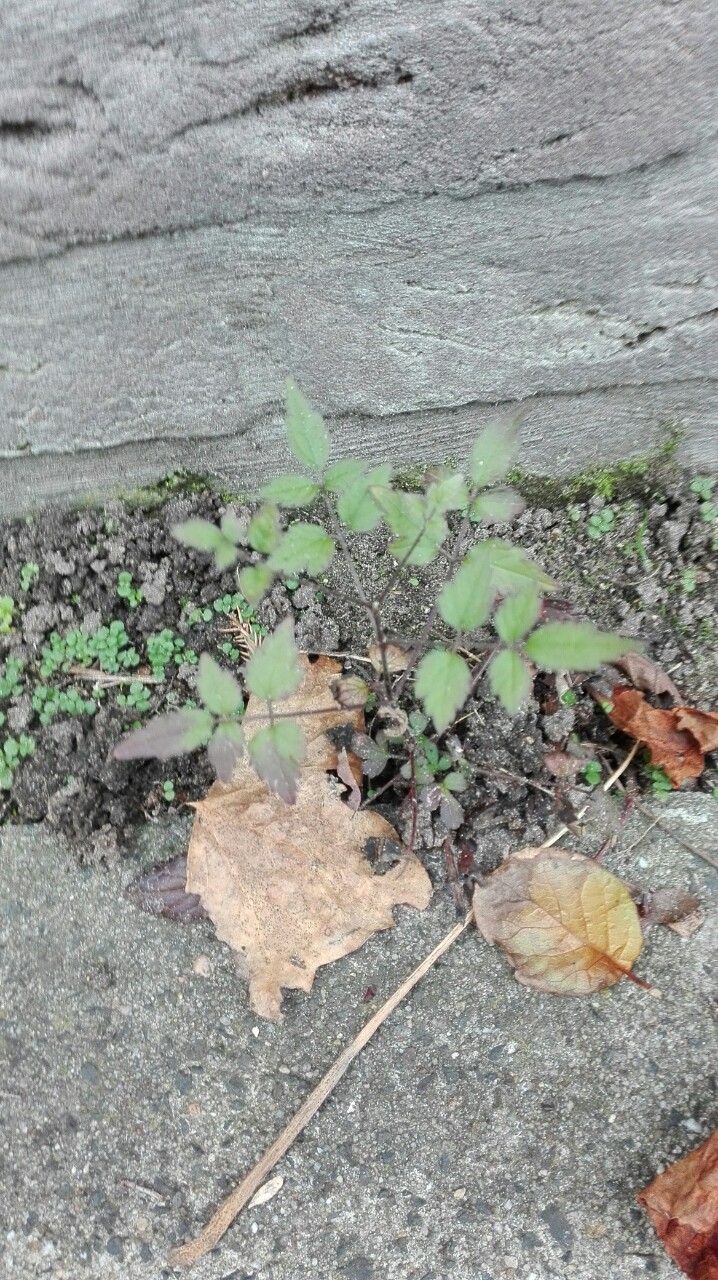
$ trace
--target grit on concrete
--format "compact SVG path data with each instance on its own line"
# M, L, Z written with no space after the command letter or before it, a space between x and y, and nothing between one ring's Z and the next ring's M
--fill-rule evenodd
M280 1166L284 1187L271 1202L243 1214L217 1250L193 1269L195 1280L297 1280L312 1276L348 1280L616 1280L678 1276L635 1202L635 1193L663 1166L698 1144L718 1123L715 1022L718 1005L718 874L656 828L629 852L646 822L636 815L623 827L607 865L646 885L693 884L709 911L705 925L687 941L664 927L650 931L637 969L665 994L657 1000L627 981L598 997L578 1001L539 995L516 984L501 954L472 934L463 937L384 1026ZM0 889L2 1166L0 1273L19 1278L166 1278L166 1248L203 1224L220 1198L255 1161L363 1021L454 923L454 910L441 890L427 913L399 912L398 927L320 974L311 995L289 994L282 1025L257 1024L227 949L215 939L210 923L184 927L143 915L123 900L120 891L137 867L183 847L188 824L149 827L139 835L133 861L110 870L80 869L57 836L44 827L3 829ZM710 852L718 848L718 805L708 797L675 796L663 812L675 829ZM618 801L603 802L586 826L585 849L594 851L618 816Z

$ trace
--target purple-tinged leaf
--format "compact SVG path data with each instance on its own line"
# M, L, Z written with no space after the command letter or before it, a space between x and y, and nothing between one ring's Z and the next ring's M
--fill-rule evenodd
M236 765L243 754L245 749L245 738L240 723L227 721L218 726L209 742L207 751L209 759L220 781L225 782L230 781Z
M187 865L187 854L181 854L173 859L138 874L125 888L125 896L138 908L153 915L160 916L182 923L193 923L207 918L207 913L202 906L199 895L187 893L185 889Z
M193 751L207 744L213 732L215 718L207 711L190 708L155 718L142 728L132 732L117 745L112 753L115 759L124 760L153 758L164 760Z
M248 750L251 762L257 773L270 789L288 804L295 803L300 767L306 755L306 744L303 732L294 721L288 719L279 721L257 732L249 741Z

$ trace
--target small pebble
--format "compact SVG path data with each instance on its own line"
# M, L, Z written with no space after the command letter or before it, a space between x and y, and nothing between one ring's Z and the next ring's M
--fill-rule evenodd
M466 1187L459 1187L453 1191L453 1195L455 1199L460 1200L466 1197Z
M210 976L211 972L211 963L209 959L206 955L200 955L195 958L192 968L194 973L205 978Z

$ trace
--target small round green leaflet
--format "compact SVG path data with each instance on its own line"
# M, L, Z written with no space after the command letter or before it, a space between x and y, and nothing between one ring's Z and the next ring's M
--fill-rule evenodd
M476 485L483 488L494 484L504 478L515 456L517 449L517 424L489 423L479 435L472 448L470 460L470 475Z
M337 504L337 512L341 521L354 532L367 532L375 528L381 519L381 513L377 504L369 489L373 485L384 487L388 485L391 477L391 466L387 464L372 469L365 474L360 474L341 490Z
M531 583L514 595L507 597L495 612L494 623L499 637L507 644L516 643L534 626L541 612L541 600L535 584Z
M309 505L319 492L319 485L304 475L285 475L272 480L262 488L261 495L270 501L286 507L303 507Z
M529 697L533 682L531 673L519 655L511 649L506 649L497 654L492 660L488 670L489 682L492 691L510 715L515 715L521 706Z
M638 641L610 633L601 632L590 623L548 623L532 633L524 645L528 656L537 666L550 671L585 671L594 669L602 663L614 661L628 652L641 652L644 646Z
M417 667L415 690L426 712L433 721L438 733L444 732L451 723L468 696L471 680L469 668L464 660L457 654L437 649L430 652L423 657Z
M254 653L247 664L245 671L245 682L250 692L263 699L275 701L293 692L303 680L303 672L298 660L298 652L294 643L292 622L288 618L278 626L274 633L267 637L262 644Z
M468 489L463 475L457 472L449 472L432 483L427 490L427 498L429 505L438 511L461 510L466 507L468 500Z
M381 510L390 529L396 535L387 549L396 559L412 565L426 565L432 561L448 533L448 528L444 516L430 505L425 495L396 491L373 485L371 492Z
M486 524L505 523L513 519L523 511L525 504L523 498L512 489L505 488L486 491L478 496L471 505L470 514L472 521L479 522Z
M242 521L231 508L222 515L220 522L220 527L222 535L231 542L235 544L240 542L244 537L246 533L246 522Z
M236 546L214 523L196 518L173 526L171 532L177 540L193 549L213 554L217 568L221 570L229 567L234 564L239 554Z
M355 459L342 459L331 466L326 472L324 477L323 486L328 492L340 493L367 471L369 463Z
M241 570L239 577L239 584L241 591L248 603L255 605L259 603L271 584L273 577L272 569L265 564L247 566Z
M234 716L243 709L243 700L240 686L232 674L224 669L209 653L204 652L200 655L198 668L197 687L200 699L206 708L217 716Z
M248 542L253 549L263 554L271 554L280 543L282 536L277 506L272 503L265 503L255 514L250 521L247 531Z
M292 452L299 461L314 471L322 471L327 461L330 450L330 442L326 427L320 414L314 411L295 383L291 379L286 382L286 412L285 425L289 444Z
M320 527L306 523L299 522L290 526L269 559L268 565L275 572L293 573L304 572L315 574L322 572L331 562L335 548L334 540Z
M471 631L483 625L489 618L496 594L492 582L488 557L475 554L459 568L452 580L445 584L438 597L439 614L445 622L459 632Z

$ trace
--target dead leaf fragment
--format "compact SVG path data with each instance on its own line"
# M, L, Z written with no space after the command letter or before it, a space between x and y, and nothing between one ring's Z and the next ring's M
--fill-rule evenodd
M612 708L608 713L613 724L648 747L653 765L662 767L674 786L679 787L686 779L699 777L704 767L703 751L691 728L695 721L683 714L690 712L690 708L681 707L665 710L652 707L641 692L620 686L614 689L611 695ZM716 745L718 745L718 717L710 713L697 713L702 717L715 720ZM699 730L704 738L709 737L709 726L701 719Z
M646 1210L667 1253L692 1280L718 1280L718 1129L707 1141L683 1159L668 1168L637 1196Z
M673 926L686 920L700 909L699 899L693 894L669 887L663 887L654 891L643 907L641 918L644 929L657 924Z
M406 668L408 660L407 652L398 645L391 643L385 643L383 647L387 670L391 673L396 673L402 671ZM377 672L383 672L384 668L382 658L381 645L372 642L367 649L367 655L372 665Z
M418 859L403 851L393 827L371 809L352 813L326 774L342 763L356 778L362 775L339 743L363 727L362 711L321 710L331 703L329 687L340 668L328 658L310 665L305 659L305 680L295 695L281 703L281 711L315 708L321 713L301 718L307 737L307 759L301 771L295 805L289 806L271 792L243 760L236 768L230 784L215 783L204 801L198 803L187 858L187 892L196 893L215 924L217 935L237 952L237 966L248 976L251 1009L269 1019L279 1018L283 987L310 991L317 968L357 949L377 930L393 927L392 907L401 903L424 909L432 898L429 877ZM383 874L375 872L364 853L372 844L375 850L390 845L397 855ZM250 699L245 718L248 740L267 724L260 702ZM378 857L377 871L384 869Z
M681 696L675 684L665 672L658 665L642 653L629 653L616 660L614 665L625 672L635 688L656 695L668 695L677 702L681 702Z
M630 970L642 947L642 934L637 909L624 883L591 860L570 851L530 847L512 854L486 881L475 888L472 910L477 926L487 941L500 944L516 972L518 982L548 993L574 995L588 994L611 986Z
M284 1178L278 1175L270 1179L262 1185L249 1202L247 1208L251 1209L270 1201L281 1189L284 1182Z

